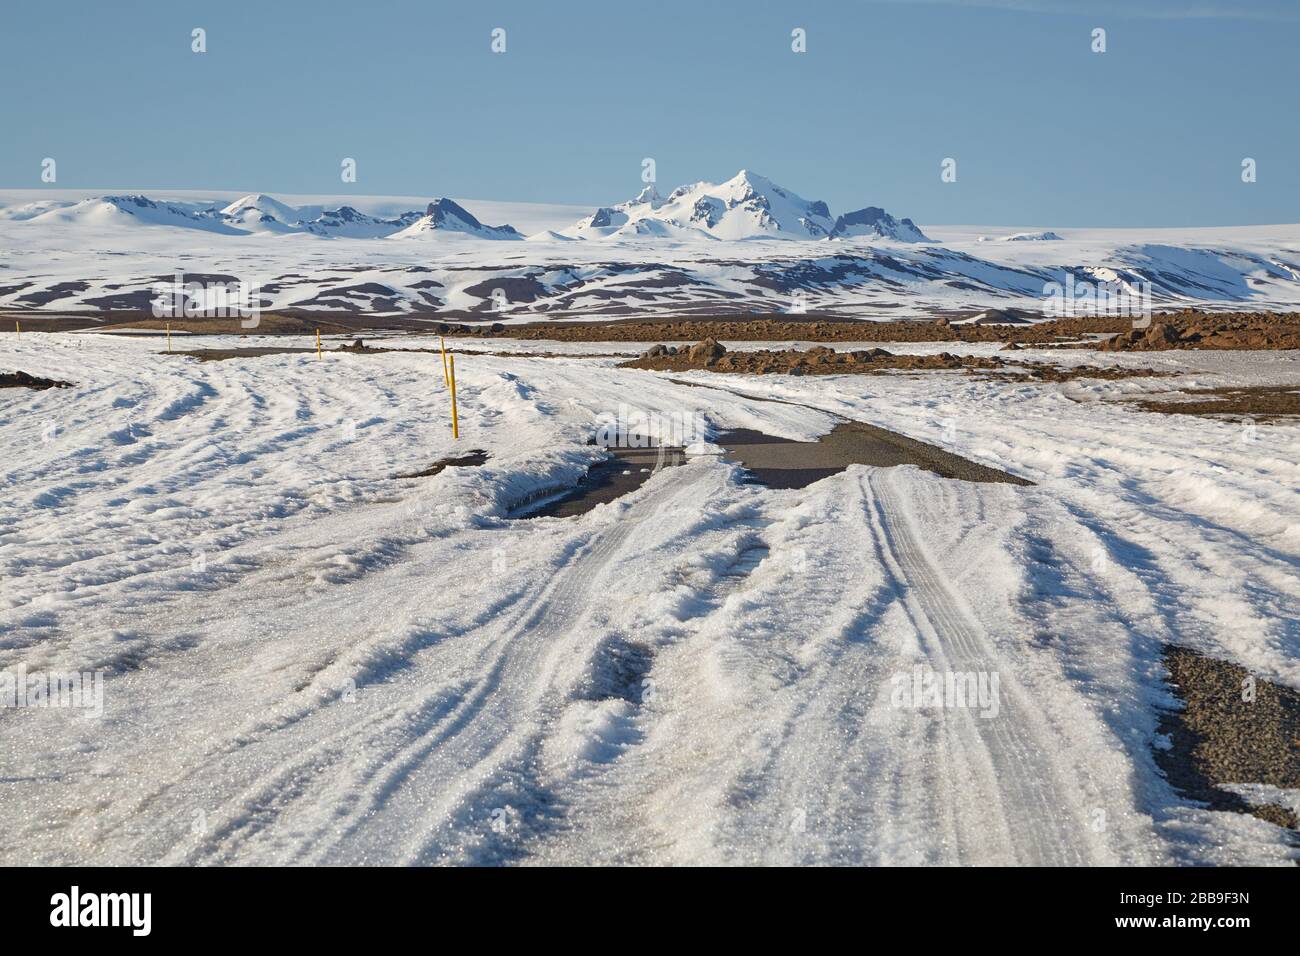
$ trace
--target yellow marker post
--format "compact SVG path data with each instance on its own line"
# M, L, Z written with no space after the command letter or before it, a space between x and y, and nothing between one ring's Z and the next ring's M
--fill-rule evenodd
M449 382L451 404L453 438L458 440L458 418L454 361L454 355L448 356Z
M19 337L21 336L20 321L16 319L15 322L16 335Z
M445 339L440 335L440 342L444 374L444 381L446 386L450 388L450 379L448 369L448 357L445 344Z
M320 331L318 328L316 331L316 342L317 346L318 360L322 358L321 343L321 338Z
M170 323L166 323L167 341L167 352L171 353L172 349L171 340L171 336Z

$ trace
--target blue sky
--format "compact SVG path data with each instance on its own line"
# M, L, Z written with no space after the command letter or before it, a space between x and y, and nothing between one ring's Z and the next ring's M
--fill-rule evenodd
M1081 226L1204 225L1300 222L1300 148L1294 51L1300 47L1300 4L1290 0L1139 0L1097 3L1032 0L965 2L731 2L727 0L448 2L138 2L7 3L0 43L0 186L40 188L40 160L57 159L60 188L187 187L293 193L386 194L597 204L615 202L639 191L642 158L655 158L661 192L697 179L723 180L745 166L837 211L875 204L923 222ZM208 53L190 52L193 27L206 28ZM357 183L339 181L344 156L357 159ZM1092 28L1107 29L1107 53L1090 52ZM1257 160L1258 182L1241 183L1242 158ZM505 28L507 53L490 52L490 31ZM957 182L941 183L940 162L957 159ZM790 31L807 30L807 53L792 53Z

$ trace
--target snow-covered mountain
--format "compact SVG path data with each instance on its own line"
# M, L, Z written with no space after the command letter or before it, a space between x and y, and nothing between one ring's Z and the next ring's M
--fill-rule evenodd
M442 236L460 234L483 239L523 239L512 226L487 227L450 199L439 199L429 204L424 212L409 211L390 218L368 215L349 205L328 208L322 205L292 206L263 193L248 194L228 204L157 201L142 195L109 195L76 201L31 203L0 211L0 218L34 224L84 225L111 229L115 226L160 226L199 230L231 236L257 234L306 234L334 238L368 239L424 235L435 231Z
M734 240L761 239L828 239L838 225L824 202L808 200L756 173L742 169L736 176L722 184L699 182L679 187L663 199L652 185L645 188L636 198L614 206L602 207L562 232L570 237L588 239L619 239L641 237L684 239L692 238ZM881 210L877 210L892 226L874 235L905 241L924 241L922 234L906 220L910 230L902 229ZM845 231L843 235L865 235L869 233Z
M30 227L57 224L97 227L142 227L159 226L198 229L219 234L236 235L246 231L226 219L215 207L188 203L173 203L156 201L142 195L108 195L69 204L60 204L29 218L21 219Z
M396 218L388 219L363 214L351 206L346 205L335 209L324 210L314 219L301 223L302 229L313 234L330 237L363 238L381 238L394 235L419 220L420 214L414 211L405 213Z
M663 198L652 183L632 200L600 208L563 230L543 230L568 239L615 240L729 241L779 239L818 240L870 238L912 243L930 241L910 219L896 219L880 207L868 207L834 217L825 202L808 200L758 174L743 170L722 184L699 182L679 187ZM490 240L519 240L526 237L510 225L488 226L448 197L435 199L423 209L378 216L358 210L354 205L291 205L264 193L252 193L224 204L157 200L141 195L111 195L70 202L37 202L0 211L0 220L39 223L84 224L107 228L117 225L147 225L200 230L228 235L279 235L306 234L329 238L396 239L463 237Z
M911 220L907 218L898 220L879 207L866 207L866 208L841 215L836 220L830 237L834 239L864 237L875 237L904 242L931 242Z
M249 195L237 200L220 210L222 217L233 225L240 225L251 230L291 231L304 217L304 212L297 208L289 206L267 195L258 193Z
M292 207L264 194L253 194L237 200L219 211L226 223L251 232L304 232L326 237L367 238L406 238L459 235L482 239L523 239L512 226L486 226L452 200L441 197L428 204L424 212L410 211L393 218L384 218L367 215L348 205L332 208L317 206Z
M465 235L474 238L496 240L523 240L523 235L509 225L497 226L487 226L452 200L440 197L429 204L424 214L406 227L390 236L395 239L406 239L445 235L449 233Z
M1007 242L1062 241L1062 237L1053 231L1039 231L1037 232L1023 232L1000 237L991 241ZM991 240L986 236L980 236L979 241L983 242Z

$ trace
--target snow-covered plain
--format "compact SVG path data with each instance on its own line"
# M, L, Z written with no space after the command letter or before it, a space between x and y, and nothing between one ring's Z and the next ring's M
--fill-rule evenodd
M0 709L0 862L170 863L1281 863L1297 857L1279 829L1252 817L1207 811L1177 797L1154 766L1164 642L1183 643L1300 688L1300 427L1150 415L1107 399L1179 385L1297 382L1297 353L1016 354L1028 359L1153 364L1182 372L1182 378L1048 384L994 382L959 374L805 378L688 375L695 387L599 358L459 357L461 439L454 443L436 355L285 355L207 363L159 354L159 339L31 333L0 340L0 367L76 382L73 390L0 391L3 496L0 500L0 669L106 671L102 718L66 709ZM827 432L838 414L891 428L1033 480L1033 488L948 481L913 468L854 467L802 490L776 491L741 483L737 467L707 456L655 473L639 491L578 518L509 519L510 508L534 494L572 483L599 453L586 443L598 420L622 405L805 440ZM999 675L998 714L894 706L895 678L919 667ZM421 479L393 478L472 447L490 452L488 464ZM561 343L553 351L618 351Z

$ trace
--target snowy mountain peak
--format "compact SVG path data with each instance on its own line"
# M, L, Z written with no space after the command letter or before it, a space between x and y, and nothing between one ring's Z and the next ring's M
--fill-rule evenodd
M664 199L650 186L633 201L599 209L563 232L570 237L589 239L620 239L633 237L707 238L736 240L766 238L822 239L831 237L837 223L825 202L808 200L753 171L744 168L724 183L697 182L676 188ZM913 242L926 241L924 235L908 220L896 221L882 210L873 210L878 214L855 230L853 222L844 225L840 236L861 235Z
M219 211L227 218L244 222L261 221L265 222L274 221L290 227L302 220L300 211L265 194L258 193L248 195L236 200Z
M452 200L445 198L438 198L429 203L426 210L426 216L430 218L435 225L451 227L460 226L467 226L472 229L482 228L482 224L471 214Z
M511 226L486 226L457 203L444 197L429 202L424 215L402 230L393 234L391 238L405 239L452 233L461 234L476 238L514 240L524 239L522 235Z
M731 179L722 184L721 190L733 193L742 199L754 195L770 192L784 193L785 192L768 178L745 169L742 169Z
M652 183L645 186L632 202L635 205L648 204L653 208L657 208L664 203L664 199L658 192L654 184Z
M777 184L767 177L742 169L736 176L719 187L719 195L734 197L734 201L738 203L755 199L765 199L770 206L774 196L806 211L812 215L821 218L830 218L829 209L823 201L808 201Z

